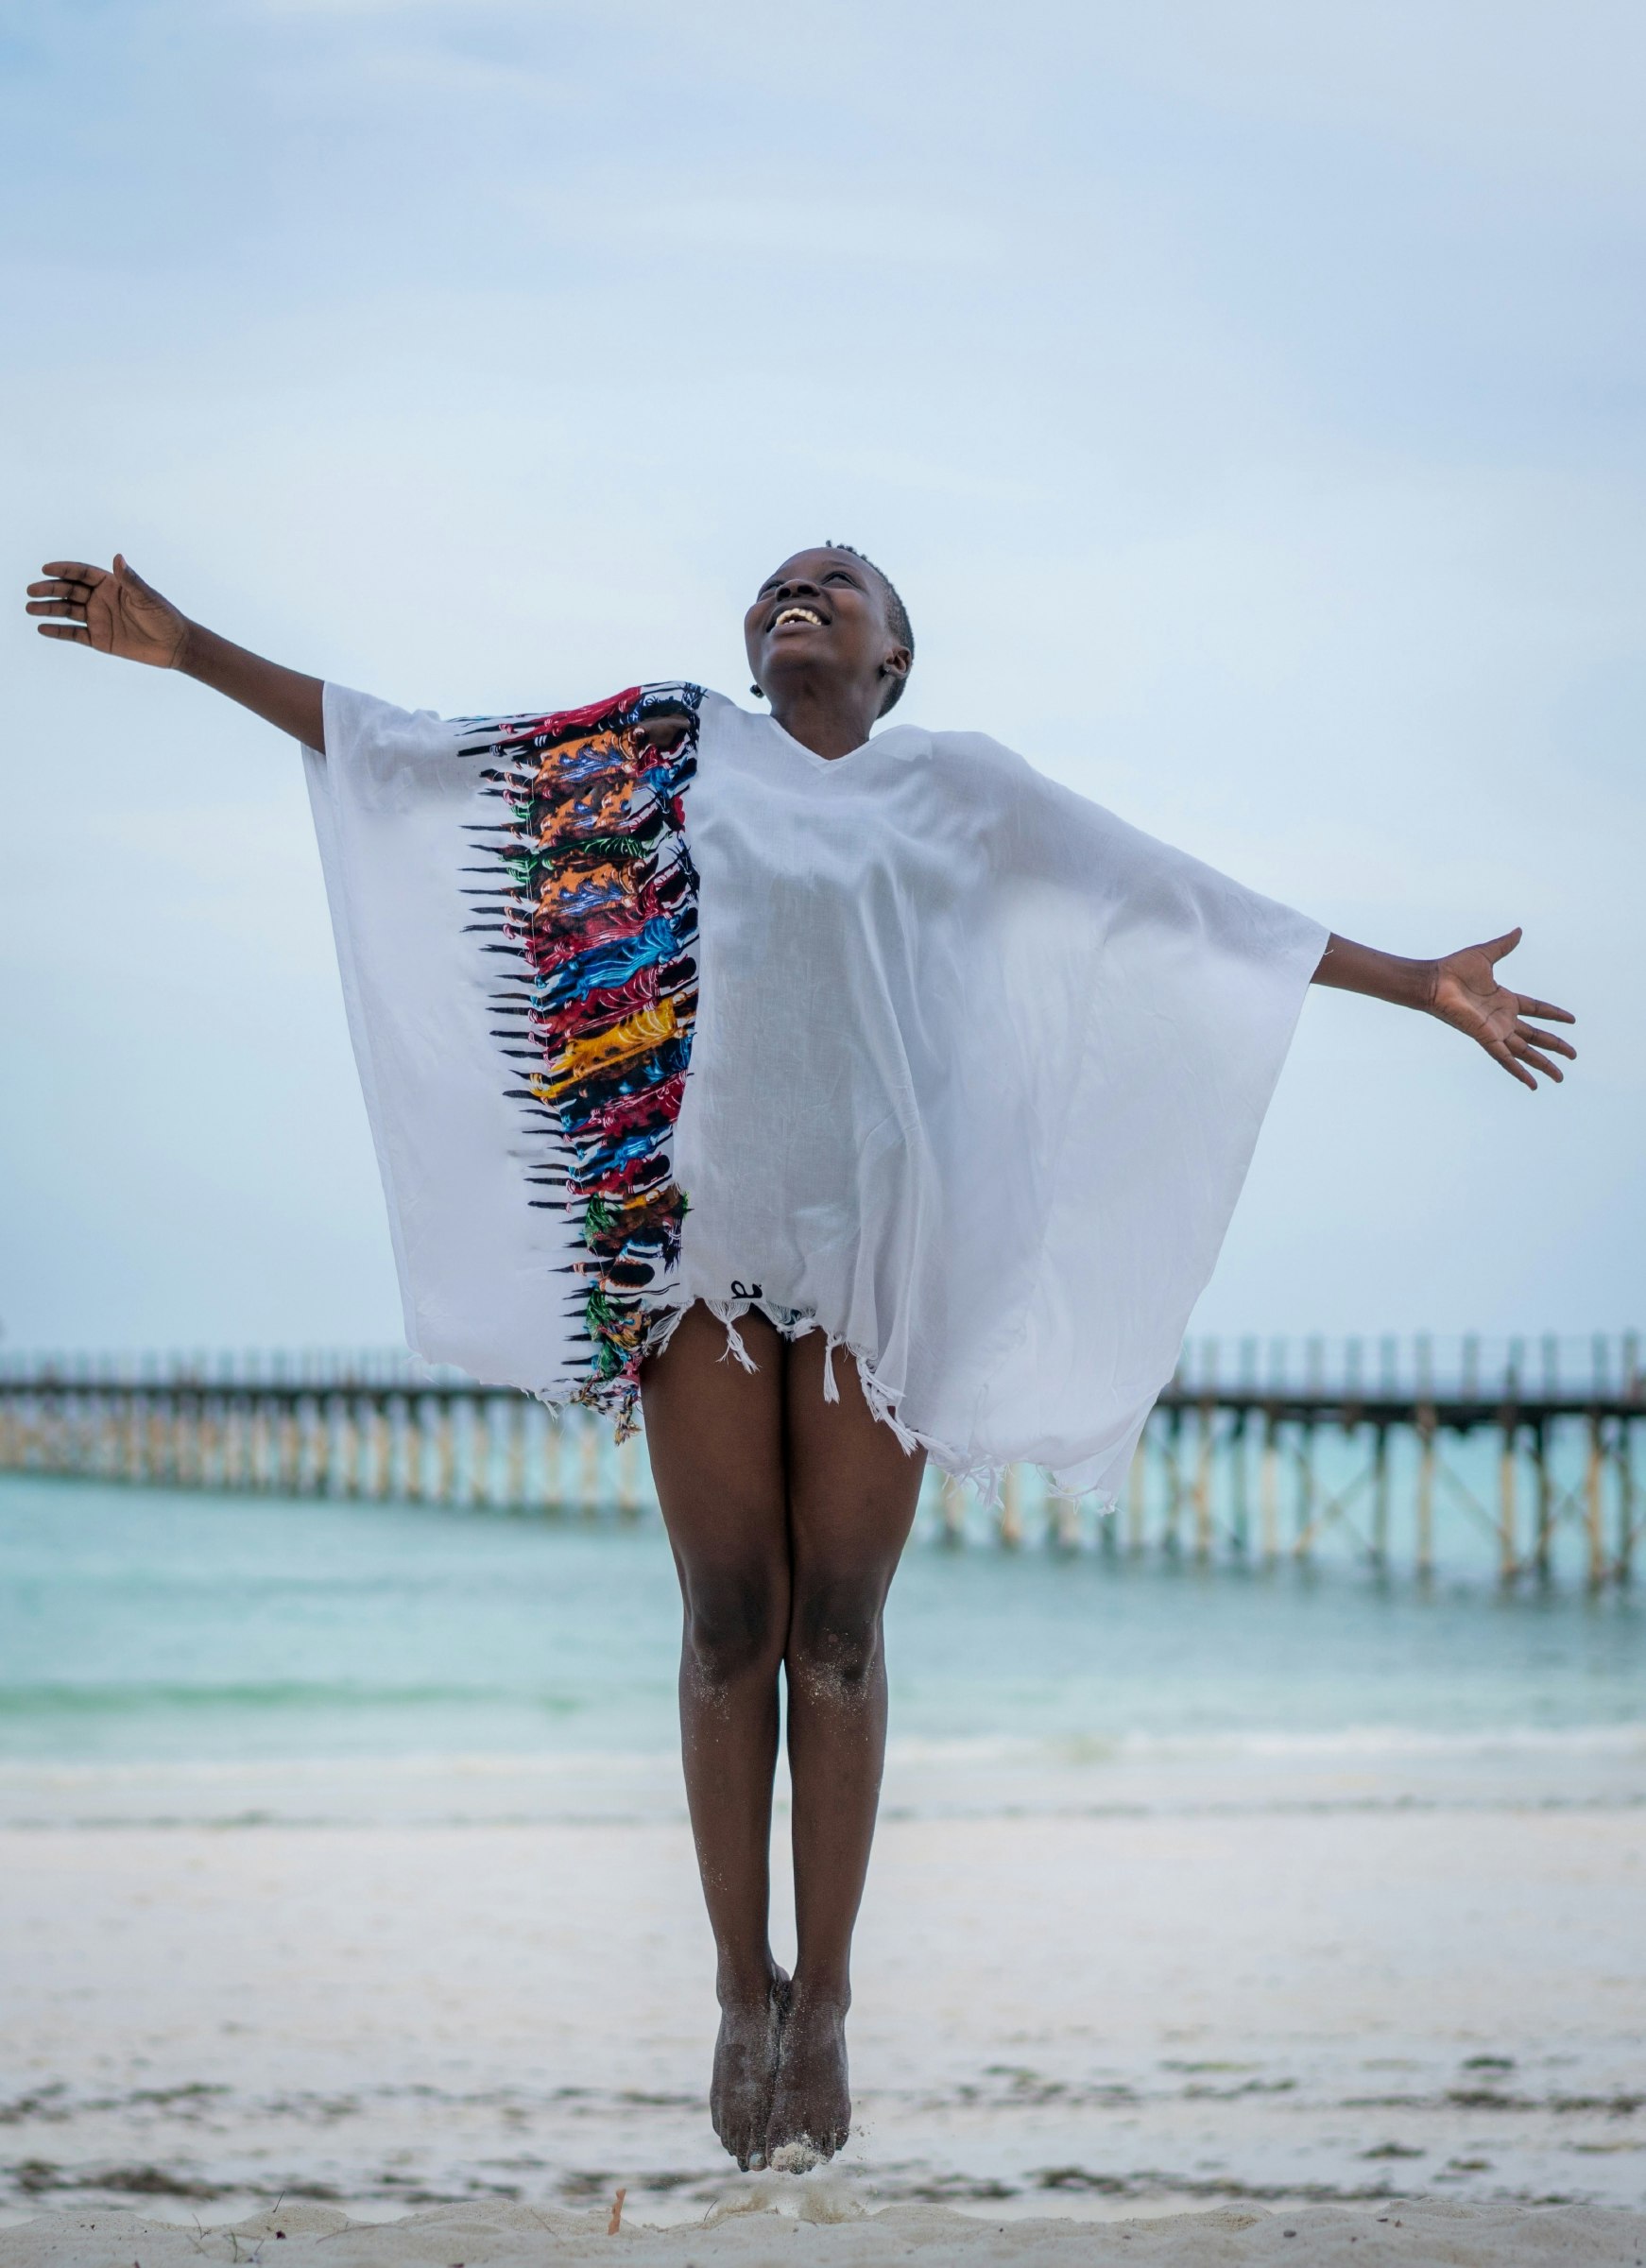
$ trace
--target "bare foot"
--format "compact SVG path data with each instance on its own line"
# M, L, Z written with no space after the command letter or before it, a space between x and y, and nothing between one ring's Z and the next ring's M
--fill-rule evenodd
M791 1992L781 2029L777 2077L765 2139L767 2161L799 2172L808 2164L831 2158L849 2139L851 2112L848 2060L844 2033L848 2001L807 1993L801 1988Z
M712 2070L710 2106L715 2135L744 2171L765 2164L765 2139L779 2062L780 2031L790 1983L782 1969L775 1969L765 1997L723 2002Z

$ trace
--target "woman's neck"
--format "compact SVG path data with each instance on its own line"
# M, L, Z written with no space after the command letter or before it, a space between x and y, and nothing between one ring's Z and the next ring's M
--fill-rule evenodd
M865 694L852 687L821 685L788 688L772 697L772 715L787 734L821 758L832 761L850 753L867 741L876 719L880 687Z

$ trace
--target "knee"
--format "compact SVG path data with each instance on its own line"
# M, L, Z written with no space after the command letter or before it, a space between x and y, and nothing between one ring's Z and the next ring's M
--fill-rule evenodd
M687 1661L703 1683L722 1686L761 1672L774 1673L783 1646L783 1604L776 1579L763 1569L717 1572L691 1580L686 1596L685 1644Z
M788 1658L792 1671L849 1690L861 1689L881 1665L883 1590L880 1582L852 1578L826 1578L804 1583L796 1593L789 1637Z

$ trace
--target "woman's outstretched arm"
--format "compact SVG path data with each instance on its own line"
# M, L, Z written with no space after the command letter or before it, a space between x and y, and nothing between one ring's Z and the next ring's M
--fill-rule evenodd
M234 700L314 749L324 749L322 680L278 665L232 644L191 620L145 582L116 555L111 571L68 559L45 563L43 573L47 579L29 585L27 613L40 617L40 634L85 644L110 656L183 672Z
M1498 982L1496 964L1518 944L1522 932L1517 928L1498 938L1431 961L1407 959L1332 935L1312 981L1427 1011L1474 1040L1512 1075L1535 1091L1537 1072L1558 1083L1564 1076L1552 1055L1574 1059L1576 1051L1565 1039L1524 1021L1528 1018L1570 1024L1573 1015L1549 1003L1511 991Z

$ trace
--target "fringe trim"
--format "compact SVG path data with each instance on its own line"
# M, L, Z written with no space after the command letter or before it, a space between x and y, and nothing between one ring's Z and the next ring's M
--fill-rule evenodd
M533 1390L533 1399L551 1411L578 1406L612 1420L615 1442L620 1445L643 1431L638 1372L641 1363L666 1349L686 1311L686 1306L659 1304L649 1306L643 1338L632 1368L608 1379L587 1381L574 1387L543 1387Z
M814 1314L780 1308L762 1297L746 1297L703 1302L724 1328L727 1342L720 1360L733 1360L747 1372L759 1370L736 1325L750 1312L758 1312L784 1339L793 1342L817 1332L824 1332L824 1400L837 1404L840 1398L832 1363L836 1350L843 1350L855 1365L862 1391L874 1418L891 1431L906 1455L918 1448L952 1482L976 1489L986 1512L1000 1508L1008 1463L970 1460L949 1444L904 1423L898 1415L894 1395L875 1375L874 1357L840 1334L829 1332ZM620 1400L611 1389L627 1382L610 1381L567 1393L540 1389L535 1398L551 1408L571 1404L590 1407L614 1418L616 1440L623 1441L642 1431L637 1385ZM689 1304L653 1307L641 1359L645 1360L666 1349ZM1062 1486L1050 1466L1035 1468L1067 1503L1091 1503L1100 1514L1111 1517L1119 1506L1119 1493L1091 1486L1072 1490Z
M686 1198L673 1177L673 1148L696 1016L698 878L689 851L683 799L695 774L702 689L686 682L636 687L580 710L475 721L460 755L478 760L478 790L502 815L465 825L464 837L478 864L464 868L488 886L462 885L472 915L463 933L491 939L475 950L502 957L485 993L504 1077L506 1096L526 1110L528 1203L567 1217L581 1244L563 1265L575 1336L589 1351L586 1377L560 1397L610 1415L621 1441L637 1431L638 1370L649 1346L652 1311L678 1266ZM666 749L649 738L647 727L666 720L674 737Z
M906 1426L897 1415L894 1397L874 1374L874 1358L865 1349L853 1346L844 1335L829 1332L814 1314L777 1307L763 1297L744 1297L706 1303L727 1332L728 1352L750 1371L756 1367L735 1326L749 1311L759 1312L786 1340L795 1341L817 1332L824 1332L824 1401L837 1404L840 1397L833 1367L834 1351L842 1349L855 1363L864 1396L874 1417L892 1432L906 1454L919 1448L946 1471L952 1470L957 1459L944 1446ZM957 1478L970 1478L969 1474L956 1473Z

